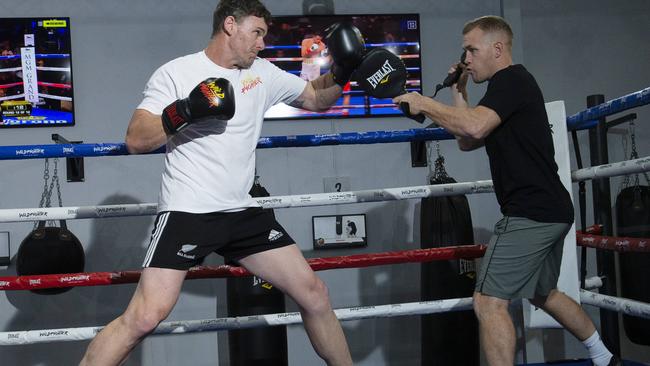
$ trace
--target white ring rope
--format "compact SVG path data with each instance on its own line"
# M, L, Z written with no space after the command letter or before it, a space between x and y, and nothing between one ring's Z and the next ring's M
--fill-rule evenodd
M236 317L182 321L165 322L160 324L152 334L177 334L238 329L272 326L298 324L302 322L300 313L292 312ZM383 317L387 318L396 316L417 315L468 310L472 309L472 298L452 299L384 305L344 308L335 310L336 317L342 321ZM63 341L74 341L91 339L104 327L84 327L8 332L0 332L0 345L19 345ZM625 314L645 318L650 318L650 304L640 302L623 298L618 298L588 291L580 290L580 298L582 303L619 312Z
M65 101L72 101L72 97L61 96L51 95L49 94L39 93L39 96L46 98ZM24 98L25 94L21 94L17 95L13 95L4 97L0 97L0 101L7 100L12 100L17 99Z
M59 100L66 101L72 101L71 97L60 96L52 95L41 93L39 93L39 96L46 98ZM11 100L23 98L25 97L25 94L20 94L16 95L13 95L4 97L0 97L0 101L7 100Z
M68 207L35 208L33 209L6 209L0 210L0 222L14 222L29 221L52 220L61 220L93 218L133 216L138 216L155 215L157 212L157 203L146 203L144 204L130 204L114 205L92 206Z
M0 97L0 101L9 100L24 98L25 96L24 92L23 94L12 95L3 97Z
M650 156L631 160L585 168L578 170L572 172L571 177L574 182L587 180L597 178L602 178L637 173L645 172L650 170Z
M22 71L22 67L14 67L10 68L2 68L0 69L0 73L7 72L9 72ZM37 68L38 70L38 67Z
M493 192L492 180L483 181L433 185L344 192L265 197L255 199L263 208L280 208L318 206L367 202L373 202L410 199L437 196L444 196ZM155 215L157 211L157 203L146 203L142 204L134 204L95 206L6 209L0 210L0 222L12 222L50 220L62 220L111 217Z
M582 303L618 312L629 315L650 319L650 304L637 301L625 298L619 298L580 289L580 299Z
M69 72L72 70L68 67L41 67L37 66L36 69L40 71L54 71L65 72Z
M292 312L249 316L170 322L161 323L152 334L176 334L249 328L258 327L297 324L303 322L299 312ZM430 314L435 313L470 310L472 306L472 298L452 299L372 306L364 306L338 309L334 310L337 317L341 321L383 317ZM0 345L18 345L62 341L72 341L92 339L103 327L85 327L81 328L70 328L9 332L0 332Z
M69 72L72 70L68 67L48 67L38 66L37 65L36 70L41 71L52 71L65 72ZM0 72L9 72L22 71L23 67L13 67L11 68L4 68L0 69Z
M39 93L39 96L46 98L58 100L67 101L72 101L72 98L70 97L61 96Z
M412 199L428 197L456 195L493 192L492 180L480 180L482 181L434 185L329 193L265 197L256 199L263 208L282 208L316 206ZM111 217L155 215L157 211L157 203L136 204L42 208L4 209L0 210L0 222L16 222L46 220L64 220ZM650 171L650 156L637 159L577 170L571 173L573 182L597 178L607 177Z

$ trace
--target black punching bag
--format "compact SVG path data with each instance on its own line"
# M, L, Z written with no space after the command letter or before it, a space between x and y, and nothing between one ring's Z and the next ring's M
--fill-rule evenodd
M286 326L268 327L229 331L229 344L230 366L279 366L288 365ZM260 278L254 276L239 278L235 277L227 278L227 300L228 316L231 317L285 312L285 302L283 293ZM254 197L266 197L270 195L266 190L256 179L254 184L249 193Z
M425 315L421 317L421 364L426 366L469 365L480 365L478 322L473 312L468 311ZM470 208L467 199L464 195L442 197L429 197L421 199L421 248L428 248L474 244L473 231ZM445 261L434 261L421 264L421 297L422 301L454 298L471 297L474 290L476 272L473 260L449 260ZM454 179L448 176L444 168L444 158L440 157L436 160L436 173L430 179L429 184L438 184L457 183Z
M633 237L650 238L650 186L635 185L623 189L618 195L616 201L617 225L617 236L622 237ZM650 253L620 253L619 258L621 289L621 296L646 303L650 303L650 257ZM650 320L623 314L623 322L625 331L629 339L636 344L650 345Z
M84 271L85 255L82 244L72 232L68 230L65 221L61 219L60 223L61 227L46 227L46 221L40 221L36 229L29 233L22 242L17 253L16 268L18 276L79 273ZM50 295L64 293L73 287L40 289L31 291L38 294Z

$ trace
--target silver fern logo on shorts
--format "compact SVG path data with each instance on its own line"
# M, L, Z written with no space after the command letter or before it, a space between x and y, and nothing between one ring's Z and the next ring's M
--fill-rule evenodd
M270 241L274 241L278 239L283 236L283 233L281 232L275 231L277 230L272 229L269 234L268 239Z
M181 248L177 253L178 256L189 259L195 259L196 256L193 254L187 254L195 249L196 249L197 245L188 244L184 244Z

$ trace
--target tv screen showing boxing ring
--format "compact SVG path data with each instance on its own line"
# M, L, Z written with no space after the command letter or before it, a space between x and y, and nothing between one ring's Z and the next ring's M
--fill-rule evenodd
M66 17L44 17L42 18L0 18L0 127L51 127L70 126L75 124L73 102L73 89L71 63L70 19Z
M386 48L400 57L404 62L408 72L407 91L421 91L420 24L418 14L373 14L369 15L320 15L298 16L274 16L265 40L266 48L258 54L282 69L306 80L312 80L329 71L332 62L327 49L325 34L327 27L337 22L348 22L357 27L363 35L366 51L379 47ZM276 105L267 111L264 119L271 120L325 118L374 117L396 116L403 114L390 99L379 99L368 96L354 80L345 85L343 94L329 110L322 112L311 112L291 107L285 104Z

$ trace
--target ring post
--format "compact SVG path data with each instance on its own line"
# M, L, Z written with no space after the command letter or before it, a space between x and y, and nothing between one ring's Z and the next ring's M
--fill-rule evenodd
M612 224L610 183L609 178L599 178L592 180L592 193L594 212L594 223L603 225L602 235L609 236L613 235ZM606 119L603 117L598 119L598 123L596 127L589 130L590 156L592 166L608 164L607 130ZM596 251L598 276L604 277L601 293L613 296L617 296L615 260L614 253L609 251ZM616 312L605 310L600 310L601 334L604 342L612 353L620 356L620 345L618 316ZM593 107L605 102L605 97L601 94L587 96L587 107Z

